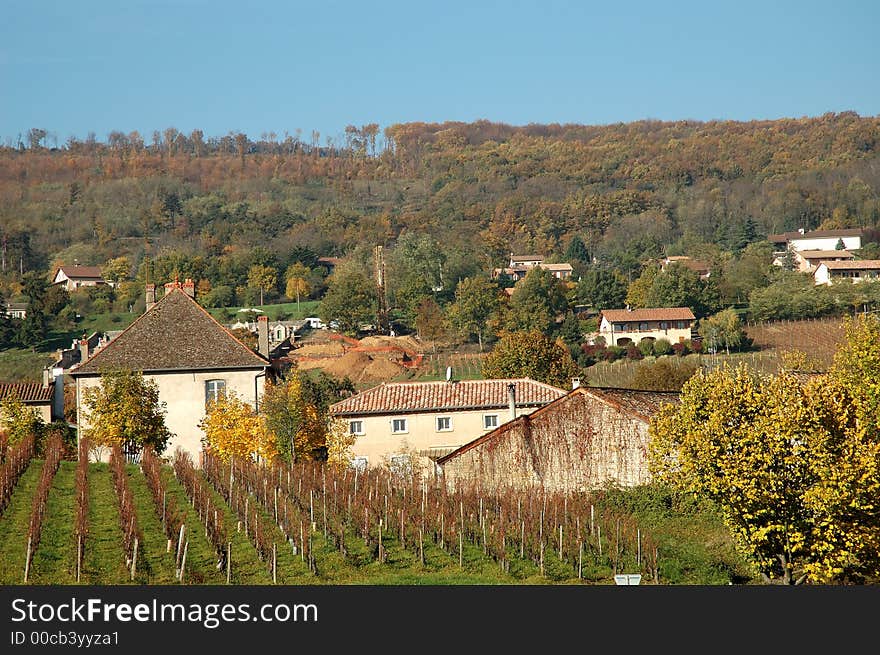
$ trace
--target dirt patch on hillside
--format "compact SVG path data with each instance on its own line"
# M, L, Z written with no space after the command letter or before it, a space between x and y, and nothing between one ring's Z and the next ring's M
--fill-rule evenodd
M302 344L290 352L289 356L300 369L306 370L319 368L336 377L347 377L356 383L389 381L408 371L418 367L421 363L423 346L418 339L411 336L398 337L382 336L371 336L358 340L331 332L321 331L309 335Z
M307 343L295 350L295 354L299 357L321 357L343 355L345 352L345 347L341 342L329 341L318 343Z

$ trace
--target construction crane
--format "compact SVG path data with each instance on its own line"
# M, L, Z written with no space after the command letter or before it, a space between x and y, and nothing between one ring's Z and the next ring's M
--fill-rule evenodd
M374 249L374 272L378 301L378 305L376 329L379 334L389 334L389 321L387 299L385 282L386 280L386 272L383 246L377 245Z

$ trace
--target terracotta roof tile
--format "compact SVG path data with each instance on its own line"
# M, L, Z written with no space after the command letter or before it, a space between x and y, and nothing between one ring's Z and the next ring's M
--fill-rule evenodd
M624 309L604 310L600 313L611 322L626 322L641 321L664 320L693 320L696 318L690 308L684 307L677 307L675 308L668 308Z
M16 396L24 403L36 403L51 402L54 394L54 382L50 383L45 389L41 383L34 383L18 382L16 383L0 383L0 400L4 399L8 397Z
M514 379L466 380L454 381L384 383L331 405L330 413L337 416L350 415L397 413L405 412L502 408L508 406L508 383L515 383L516 406L542 406L566 394L564 390L527 378Z
M179 288L172 288L160 301L85 362L71 370L71 374L98 374L105 370L167 371L172 370L214 370L268 367L269 362L242 343L184 292Z
M829 269L834 270L869 270L880 269L880 260L855 260L851 261L827 261L821 263Z
M804 250L797 253L803 258L808 260L812 259L839 258L853 259L855 255L851 252L846 250Z

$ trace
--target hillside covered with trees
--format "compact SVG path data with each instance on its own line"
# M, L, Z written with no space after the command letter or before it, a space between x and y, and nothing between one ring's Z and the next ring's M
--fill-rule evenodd
M703 318L730 306L749 306L755 319L796 318L799 310L780 305L779 297L826 314L857 305L865 298L819 298L811 283L772 266L768 234L797 229L876 227L880 216L880 119L847 112L811 118L743 122L649 121L599 126L567 125L512 126L488 122L423 124L349 126L341 143L314 133L207 136L197 129L186 135L172 127L150 136L111 131L102 142L95 135L62 143L50 130L36 127L0 151L0 288L5 300L35 300L33 276L47 279L59 264L95 265L121 284L66 302L63 297L45 300L63 321L95 311L142 311L144 283L193 278L201 304L218 307L313 299L360 298L362 307L345 307L347 315L369 323L373 246L387 250L387 302L402 325L423 333L437 333L441 317L463 338L478 342L509 330L582 333L584 325L565 325L560 319L578 303L600 308L688 301ZM506 263L510 252L543 254L548 262L569 261L579 282L558 292L548 280L532 279L529 292L517 292L503 314L482 305L478 279ZM700 286L685 272L658 281L649 261L678 253L697 257L713 266L711 283ZM317 258L342 258L332 285ZM863 258L879 249L868 243Z

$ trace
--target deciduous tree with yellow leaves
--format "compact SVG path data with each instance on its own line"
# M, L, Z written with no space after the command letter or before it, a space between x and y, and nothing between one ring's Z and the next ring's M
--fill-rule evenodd
M85 390L82 404L87 411L86 417L88 426L84 432L95 446L111 448L118 443L124 450L136 451L149 444L158 455L163 452L172 434L165 424L166 406L159 398L158 384L136 371L110 371L102 374L100 385Z
M264 417L256 412L253 407L233 392L228 392L209 403L207 414L198 425L205 434L205 447L227 462L231 458L271 462L278 456L274 437L268 428Z
M328 428L327 420L317 403L313 402L304 380L299 374L293 374L288 379L274 383L267 383L261 405L261 409L265 416L268 428L275 441L278 452L287 461L316 459L325 446Z
M803 377L784 370L776 375L755 374L744 367L700 372L683 385L680 405L664 407L650 424L650 469L658 479L676 483L716 501L740 548L767 582L860 583L877 579L880 568L880 319L867 315L847 322L846 339L827 374Z

